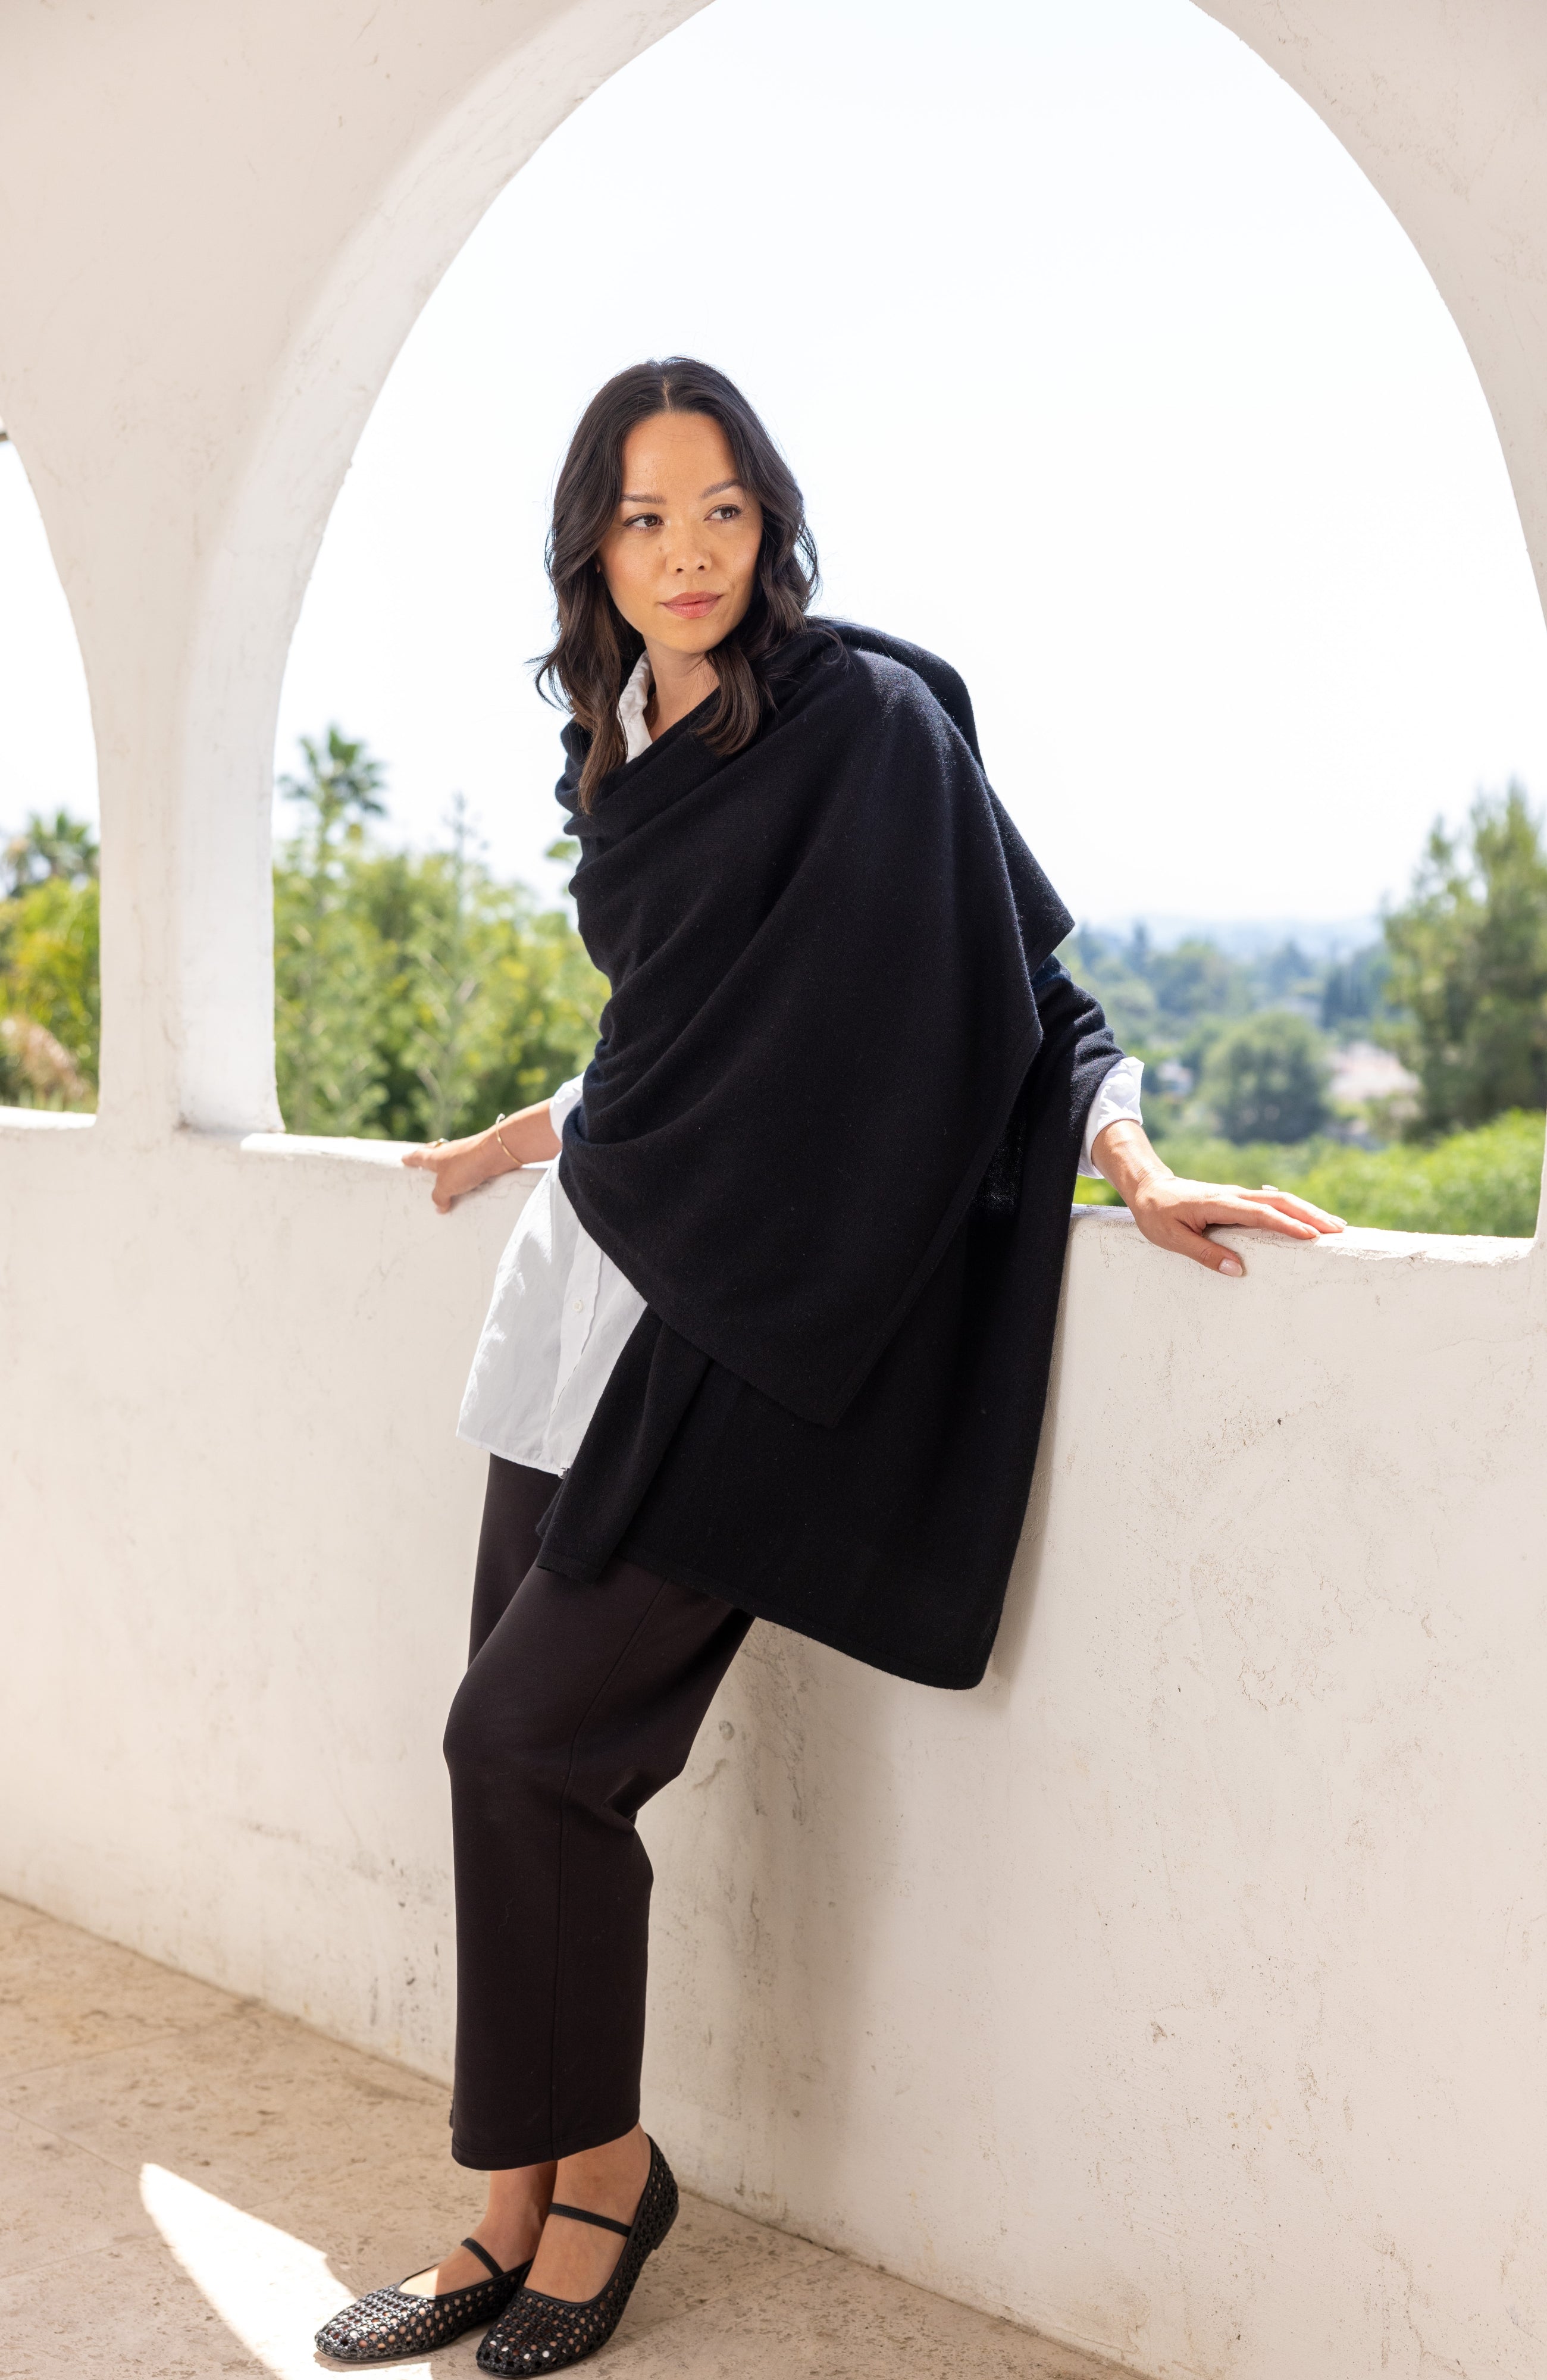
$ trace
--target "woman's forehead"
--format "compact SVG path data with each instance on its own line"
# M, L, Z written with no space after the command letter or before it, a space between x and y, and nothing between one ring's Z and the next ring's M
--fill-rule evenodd
M710 416L689 413L661 413L635 425L623 442L624 493L633 497L665 494L668 485L698 494L735 478L735 463L723 430Z

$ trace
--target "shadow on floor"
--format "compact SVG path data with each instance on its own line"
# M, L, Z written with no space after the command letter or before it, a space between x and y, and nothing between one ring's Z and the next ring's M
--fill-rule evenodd
M12 1902L0 1900L0 2324L7 2380L204 2380L233 2374L293 2380L325 2370L311 2345L314 2327L347 2296L422 2267L475 2218L477 2184L449 2163L444 2088ZM1112 2368L687 2195L678 2225L641 2281L617 2336L591 2366L603 2380L770 2380L831 2374L856 2380L1114 2380ZM435 2380L459 2380L475 2370L476 2334L433 2358ZM386 2367L400 2374L431 2374L422 2359Z

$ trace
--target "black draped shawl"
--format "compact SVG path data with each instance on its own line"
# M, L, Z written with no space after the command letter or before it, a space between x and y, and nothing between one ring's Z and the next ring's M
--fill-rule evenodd
M648 1302L545 1522L542 1564L583 1583L616 1553L900 1674L945 1686L974 1684L985 1667L1025 1507L1042 1410L1083 1118L1117 1051L1101 1015L1050 954L1073 923L984 779L965 685L921 650L842 623L817 623L782 649L774 674L774 704L751 746L722 760L694 733L696 712L603 781L591 815L576 808L585 736L571 723L560 794L582 849L573 885L581 938L612 988L581 1102L566 1124L559 1176L585 1228Z

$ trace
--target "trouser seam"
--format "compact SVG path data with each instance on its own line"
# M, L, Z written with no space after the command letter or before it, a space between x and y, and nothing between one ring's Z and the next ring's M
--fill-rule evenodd
M660 1580L655 1593L579 1718L573 1731L560 1802L558 1822L558 1870L555 1917L555 1950L550 2029L549 2116L550 2144L559 2137L556 2111L556 2092L560 2070L558 2031L566 1954L566 1839L574 1768L579 1738L595 1707L627 1661L666 1589L667 1581Z

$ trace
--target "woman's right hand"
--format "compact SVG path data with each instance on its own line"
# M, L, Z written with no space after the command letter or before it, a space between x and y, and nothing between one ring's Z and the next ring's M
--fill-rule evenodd
M560 1144L551 1126L548 1100L544 1100L479 1134L407 1150L400 1161L407 1167L430 1172L433 1205L440 1213L448 1212L456 1199L492 1179L525 1165L546 1162L558 1153Z

